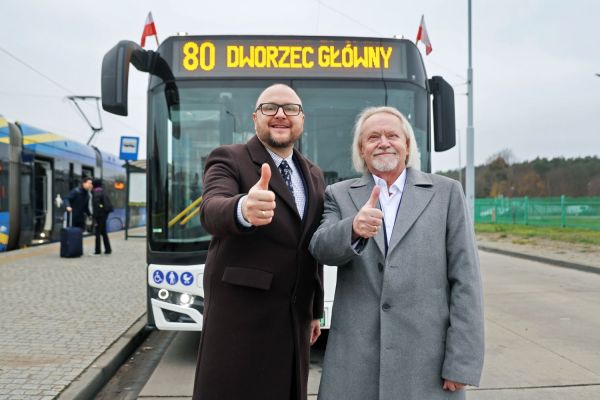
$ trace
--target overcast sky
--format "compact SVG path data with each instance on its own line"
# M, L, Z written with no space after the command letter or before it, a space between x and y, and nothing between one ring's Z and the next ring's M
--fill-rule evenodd
M46 130L82 141L88 140L90 130L70 103L63 98L68 95L100 95L100 67L104 53L123 38L139 42L147 12L152 11L160 40L183 30L191 34L251 34L373 36L391 37L398 34L414 41L421 15L425 15L433 51L425 60L428 76L442 75L455 87L457 126L461 137L463 166L465 161L467 41L467 0L386 1L382 0L299 0L285 3L241 0L200 1L52 0L45 1L9 0L3 2L0 29L0 114L12 121L22 121ZM597 43L600 36L600 2L592 0L553 1L549 0L473 0L473 41L475 162L479 165L501 149L511 149L518 161L542 157L599 155L600 147L600 77L600 54ZM141 136L145 155L145 95L148 77L132 68L129 94L129 117L123 118L102 112L105 130L93 143L117 155L120 135ZM433 155L433 171L458 168L458 148ZM43 73L59 85L54 84L17 62L2 50L7 51ZM151 37L150 48L156 45Z

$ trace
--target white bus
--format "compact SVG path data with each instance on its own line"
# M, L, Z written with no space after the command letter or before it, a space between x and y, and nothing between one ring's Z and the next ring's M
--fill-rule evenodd
M210 151L221 144L244 143L255 134L251 116L259 93L272 83L287 83L301 97L306 118L303 135L297 144L298 149L323 169L326 184L358 176L352 167L350 152L354 123L357 115L364 107L386 105L397 107L406 115L412 125L422 154L421 169L429 172L432 147L439 152L455 146L454 91L440 76L428 79L420 53L414 43L404 39L307 36L174 36L164 41L156 51L146 51L131 41L121 41L105 55L102 67L102 98L104 110L127 116L127 91L129 63L149 74L147 141L147 207L148 323L162 330L202 330L203 295L202 278L210 236L202 227L198 215L202 202L202 179L204 163ZM325 265L325 315L322 321L323 328L329 329L337 269Z

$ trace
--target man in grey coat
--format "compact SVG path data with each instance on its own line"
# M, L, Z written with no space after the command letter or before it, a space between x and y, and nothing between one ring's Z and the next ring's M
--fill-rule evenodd
M323 219L310 244L310 252L323 264L339 266L331 327L324 363L319 395L320 400L404 399L408 400L465 399L464 385L479 385L484 355L484 323L479 263L472 226L460 184L451 179L418 171L419 153L411 126L399 111L390 107L366 108L357 119L353 144L353 164L364 176L327 186Z

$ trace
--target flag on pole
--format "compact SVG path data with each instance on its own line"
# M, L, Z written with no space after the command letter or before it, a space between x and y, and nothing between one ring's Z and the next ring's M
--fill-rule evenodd
M141 39L141 47L145 47L146 37L151 36L155 36L156 41L158 46L159 43L156 29L151 12L149 12L147 17Z
M415 42L417 45L420 40L425 46L426 48L426 55L428 55L432 52L432 48L431 44L426 27L424 19L424 15L422 15L421 21L418 30L417 37Z

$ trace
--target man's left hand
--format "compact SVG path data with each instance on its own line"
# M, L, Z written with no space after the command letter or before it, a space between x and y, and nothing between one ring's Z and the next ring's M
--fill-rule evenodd
M446 390L453 392L463 389L466 385L462 383L457 382L445 379L443 383L443 389Z
M316 319L311 321L310 328L311 333L310 338L310 344L313 345L321 334L320 323L320 319Z

